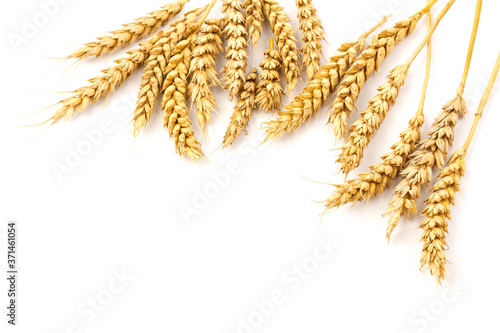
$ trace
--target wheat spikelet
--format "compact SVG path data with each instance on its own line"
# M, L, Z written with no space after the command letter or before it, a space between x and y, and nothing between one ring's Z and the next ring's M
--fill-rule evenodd
M300 51L303 55L302 62L302 66L305 66L308 80L312 79L315 73L319 70L322 53L322 46L321 42L325 40L324 29L316 13L317 11L313 5L311 0L296 0L296 4L298 11L297 15L299 20L299 28L302 32L302 40L304 44Z
M428 266L432 275L435 276L436 282L439 283L446 277L446 264L447 260L444 251L448 249L446 241L446 233L448 233L448 226L447 219L451 219L450 204L455 205L455 193L460 190L460 179L465 173L465 163L464 159L466 152L466 148L461 148L451 156L448 166L442 170L438 176L441 179L432 187L430 196L425 200L426 206L422 213L426 217L419 227L424 230L421 239L423 243L421 261L421 268Z
M382 24L388 20L384 18L371 29L360 36L356 41L352 41L342 44L335 55L330 58L329 62L321 66L319 70L290 104L284 107L284 110L278 112L278 117L270 122L266 123L266 131L267 135L264 142L276 139L286 132L290 132L293 129L297 130L299 126L308 121L312 115L317 113L322 105L324 105L327 99L330 95L336 89L337 85L356 57L365 45L366 37Z
M245 23L245 18L241 10L244 6L240 0L224 0L223 7L225 27L222 32L226 35L227 42L226 51L226 63L223 69L224 77L224 88L228 91L230 100L237 96L244 82L248 56L246 49L248 45L246 38L247 34Z
M186 20L183 24L179 24L174 27L170 27L160 39L155 44L153 48L150 52L146 64L140 87L139 95L133 117L134 127L134 136L138 135L142 127L146 126L151 117L160 94L168 62L176 46L184 37L188 25L195 22L197 15L192 13L186 16Z
M290 93L295 87L299 76L300 76L299 61L299 53L297 45L297 41L294 35L294 31L289 17L281 6L274 0L264 0L264 12L265 16L269 22L275 38L282 61L285 76L287 84L286 87Z
M253 45L257 44L261 36L263 29L264 18L263 9L263 0L245 0L246 18L246 24L251 41Z
M241 130L245 130L247 126L253 110L255 106L255 100L257 89L257 81L258 77L257 73L257 69L252 69L251 73L246 77L246 81L239 95L239 99L235 106L231 119L223 140L222 147L224 149L230 146L235 141L236 137L240 134Z
M281 65L279 52L274 49L274 42L271 38L269 47L265 52L265 58L260 65L262 69L257 87L257 93L255 102L259 105L259 109L264 109L268 112L272 112L275 110L280 110L282 102L282 99L284 92L280 84L280 69Z
M396 66L391 72L388 81L378 88L379 93L369 102L369 106L364 111L360 112L360 118L355 121L351 126L351 131L346 142L342 147L342 151L337 160L340 163L342 172L346 175L358 166L363 156L364 150L367 146L375 132L379 129L380 125L385 118L389 109L395 102L401 88L408 74L409 67L405 64Z
M347 119L353 110L355 102L363 85L373 72L377 71L383 61L391 51L393 47L413 32L419 20L429 9L435 1L423 9L414 14L408 19L397 22L393 27L384 30L374 37L369 47L361 53L347 72L337 88L336 97L331 106L332 110L329 118L328 123L333 125L334 133L338 139L345 137L347 126Z
M194 40L193 45L194 45L190 67L191 82L188 86L188 91L192 102L196 103L198 119L199 124L203 134L206 134L206 124L210 122L212 112L215 108L216 101L209 87L218 83L217 74L215 67L216 57L222 49L222 34L219 19L211 19L206 21L204 26L200 32L199 36Z
M154 46L165 34L161 31L148 40L140 43L138 48L128 52L129 56L115 61L116 65L102 70L103 75L88 80L90 85L78 89L73 92L73 95L59 102L60 106L51 118L46 121L54 124L62 120L67 120L79 112L83 111L89 104L98 102L102 98L108 96L127 79L129 78L131 74L145 62ZM199 16L203 12L204 8L197 8L186 13L184 17L179 19L172 23L169 31L175 31L179 26L180 30L193 15Z
M459 118L463 117L466 111L466 105L461 95L457 95L456 97L445 104L441 112L436 118L427 138L419 143L415 152L410 156L410 160L407 165L401 173L403 180L396 186L393 197L389 203L389 207L383 215L392 214L387 230L387 237L389 241L392 232L399 222L402 216L410 217L412 213L416 213L416 200L419 199L421 186L427 184L432 180L432 168L441 169L446 160L446 156L453 142L454 136L454 128Z
M97 41L86 43L84 47L80 48L67 58L72 58L85 59L92 56L97 58L105 54L110 53L123 46L127 46L135 40L139 40L155 32L169 21L175 16L183 10L185 4L190 0L178 0L178 1L165 5L162 9L151 12L149 15L136 19L134 22L123 25L121 29L112 31L110 36L97 37Z
M335 185L336 188L334 192L325 202L326 211L350 203L354 204L363 200L368 200L373 196L380 194L391 185L404 165L408 157L414 150L420 138L421 130L424 120L424 114L420 111L415 114L409 122L409 126L400 134L400 140L391 147L392 151L382 157L383 162L375 164L369 167L371 171L359 174L358 178L349 180L343 184Z

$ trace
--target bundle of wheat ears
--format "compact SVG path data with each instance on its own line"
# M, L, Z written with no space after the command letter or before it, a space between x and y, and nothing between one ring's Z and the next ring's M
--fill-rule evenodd
M89 79L89 85L74 90L71 96L59 101L56 112L46 121L52 124L69 119L92 104L106 98L137 70L143 70L135 110L131 110L134 137L147 125L158 108L163 112L163 124L172 139L177 152L195 161L203 157L202 141L208 140L207 128L219 107L213 89L218 85L227 91L227 98L234 101L234 109L221 146L225 149L232 145L241 132L245 132L254 111L265 110L278 116L263 124L266 135L265 141L273 141L307 123L332 96L327 124L333 129L336 140L345 140L337 161L346 178L344 183L335 185L334 193L324 202L325 212L349 204L366 201L389 188L399 176L402 180L394 187L394 194L384 215L390 215L386 236L388 240L401 219L415 213L422 186L431 183L433 168L441 171L425 202L427 206L422 213L425 217L420 226L423 231L421 265L428 268L439 284L446 278L446 247L447 219L465 169L464 159L500 67L500 54L495 66L491 78L479 107L467 142L452 155L446 167L446 158L454 140L454 127L467 110L463 96L479 23L482 1L478 0L462 79L459 84L456 96L446 103L436 118L426 138L421 141L421 129L424 123L424 106L431 65L431 37L456 0L449 0L433 22L430 10L438 0L428 0L421 10L374 35L367 47L366 39L387 21L387 16L356 40L341 44L337 52L322 64L325 32L311 0L295 0L299 29L293 26L291 19L277 0L222 0L222 12L213 14L214 0L202 7L189 10L163 30L159 30L183 11L189 0L177 0L85 45L67 57L82 61L91 57L97 58L139 41L138 47L128 51L128 56L114 61L115 65L102 70L103 75ZM348 175L359 166L371 140L397 101L398 95L409 76L411 65L425 46L427 50L427 62L420 102L399 139L383 157L381 162L369 167L370 171L362 173L352 179L347 179ZM388 57L394 47L404 41L417 28L420 18L427 16L427 33L409 59L391 70L387 82L380 86L377 93L359 113L359 118L348 126L348 119L355 109L359 94L366 82ZM258 68L248 68L259 41L268 46ZM302 91L293 97L294 89L300 79L305 81ZM216 67L218 56L226 60L219 73ZM273 36L269 41L261 40L265 29ZM203 140L195 136L194 117ZM189 113L191 107L196 107L196 118ZM283 99L291 96L291 101L283 107ZM297 38L297 29L302 37Z

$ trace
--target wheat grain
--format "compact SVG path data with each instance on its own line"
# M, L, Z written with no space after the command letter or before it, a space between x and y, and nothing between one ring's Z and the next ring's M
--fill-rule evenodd
M215 67L216 57L222 49L222 34L220 25L221 23L219 19L212 19L206 21L204 26L200 32L199 36L194 40L193 45L194 45L190 67L191 82L188 86L188 91L192 102L196 103L198 120L203 135L206 135L206 124L210 122L212 110L214 111L216 102L210 87L218 83L217 74Z
M192 51L191 46L208 14L215 4L216 0L212 0L198 22L188 27L188 31L185 34L186 38L180 41L173 52L166 69L164 73L165 76L163 86L164 95L162 101L162 109L165 111L164 116L164 125L168 130L170 135L173 139L176 150L179 155L185 155L194 160L203 157L199 141L196 139L188 113L186 102L187 78L191 62Z
M97 37L97 41L86 43L84 47L80 48L67 58L72 58L85 59L92 56L97 58L105 54L110 53L121 47L129 45L135 40L139 40L155 32L169 21L175 16L182 11L185 5L189 0L178 0L178 1L165 5L162 9L151 12L148 16L144 16L135 20L134 22L123 25L121 29L112 31L110 36Z
M294 35L294 31L289 17L281 6L274 0L264 0L264 14L269 22L274 35L282 61L285 78L287 83L286 88L290 92L296 87L297 81L300 75L299 62L299 53L297 45L297 41Z
M316 13L317 11L313 5L311 0L296 0L296 4L298 12L297 14L299 21L299 28L302 32L302 40L304 43L300 51L303 56L302 59L302 67L306 67L306 71L308 80L312 79L315 73L319 70L321 57L323 55L321 42L325 40L325 36L324 29Z
M284 107L284 110L280 111L277 118L265 124L267 136L264 142L276 139L284 133L293 129L297 130L299 126L308 121L313 114L317 114L321 106L325 104L326 100L335 89L338 83L350 66L355 58L364 47L367 36L383 23L387 21L386 17L371 29L360 36L356 41L352 41L342 44L335 55L330 58L329 62L321 66L319 70L290 104Z
M243 6L241 0L224 0L223 7L225 27L222 32L226 35L227 42L226 51L226 63L223 69L224 77L224 88L228 91L230 100L237 96L244 82L248 56L246 49L248 45L246 38L247 34L245 23L245 18L242 12Z
M224 149L230 146L235 141L236 137L240 134L241 130L245 130L248 124L254 108L255 106L255 100L257 89L257 81L258 77L257 73L257 69L252 69L251 73L246 77L246 81L239 95L239 99L235 106L231 119L223 140L222 147Z
M430 8L434 4L435 0L423 9L415 13L408 19L397 22L393 27L384 30L374 37L369 47L361 53L347 72L337 88L336 97L331 106L331 111L328 123L332 124L335 135L337 139L344 138L347 130L347 119L352 112L359 93L364 84L374 71L378 70L383 61L391 51L394 46L399 43L406 37L412 33L420 19Z
M280 69L281 65L279 52L274 49L274 42L271 38L269 47L265 52L265 58L260 65L262 69L257 87L257 93L255 102L259 105L259 109L264 109L268 112L281 109L282 99L284 92L280 84Z
M263 10L263 4L264 6L263 0L245 0L246 20L246 25L252 44L256 45L260 38L263 30L264 17Z

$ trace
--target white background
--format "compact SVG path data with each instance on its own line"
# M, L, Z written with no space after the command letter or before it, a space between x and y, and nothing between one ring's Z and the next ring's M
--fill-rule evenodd
M494 90L467 158L467 171L451 215L448 256L455 265L448 265L450 276L459 287L437 291L433 276L419 270L421 216L399 224L388 247L385 237L387 218L381 217L391 197L391 191L351 209L347 206L325 216L320 226L321 201L331 194L332 186L311 182L341 183L343 176L338 171L333 133L326 125L327 108L295 134L256 148L262 138L261 124L273 116L256 111L247 137L243 135L225 152L217 149L222 140L232 104L220 88L215 91L221 107L214 117L209 142L202 147L212 162L195 163L178 157L161 123L161 112L157 112L149 127L133 142L129 124L140 80L138 71L105 103L98 103L69 121L42 131L45 127L23 128L49 118L55 107L23 118L60 100L64 95L58 92L78 88L124 52L100 60L88 59L73 72L68 61L53 68L59 61L47 57L62 57L94 38L163 5L165 0L131 1L74 0L58 6L49 20L42 22L26 43L14 48L7 36L22 35L23 26L44 11L39 0L3 2L1 11L2 85L0 136L2 160L0 174L1 270L5 272L5 234L7 220L18 220L19 292L18 326L12 332L212 332L422 332L497 330L500 292L497 254L500 250L494 157L498 131L500 100ZM462 73L476 1L457 1L434 35L432 67L423 133L428 131L441 106L454 95ZM331 46L325 44L325 57L331 56L340 43L351 40L389 12L394 15L386 27L422 8L425 1L381 0L329 1L315 0ZM486 0L465 94L469 112L456 128L455 149L463 144L498 52L498 3ZM376 163L398 137L418 105L425 66L425 49L415 62L394 108L373 140L357 173ZM405 62L426 33L423 19L414 33L395 48L379 70L366 84L356 105L363 109L393 66ZM103 120L111 124L111 129L73 169L58 179L53 163L65 163L69 153L87 141L84 133L96 130ZM181 214L181 207L194 206L198 193L215 184L210 174L228 173L227 166L236 167L227 184L217 185L217 193L188 219ZM6 325L7 283L3 277L0 290L2 333ZM282 0L294 26L298 27L293 0ZM260 310L256 303L267 304L274 294L281 294L280 304ZM330 254L318 248L318 239L338 244ZM259 64L262 44L255 51L251 66ZM124 271L131 279L121 283L114 276ZM304 264L309 272L307 276L293 273ZM192 0L185 8L203 5L208 1ZM433 9L434 18L446 2L442 0ZM218 4L210 16L219 16L221 8ZM93 298L98 298L97 311L90 307ZM325 260L316 262L315 253Z

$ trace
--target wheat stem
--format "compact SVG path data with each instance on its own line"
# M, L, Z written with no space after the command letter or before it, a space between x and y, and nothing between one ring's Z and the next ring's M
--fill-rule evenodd
M482 0L477 0L475 14L472 31L470 38L467 56L462 77L460 84L460 87L463 89L465 86L470 66L472 56L479 23L481 13L482 5Z
M500 53L499 53L493 70L488 83L486 89L478 106L472 126L464 147L467 150L469 147L474 135L479 121L482 116L483 112L492 90L498 73L500 68Z

